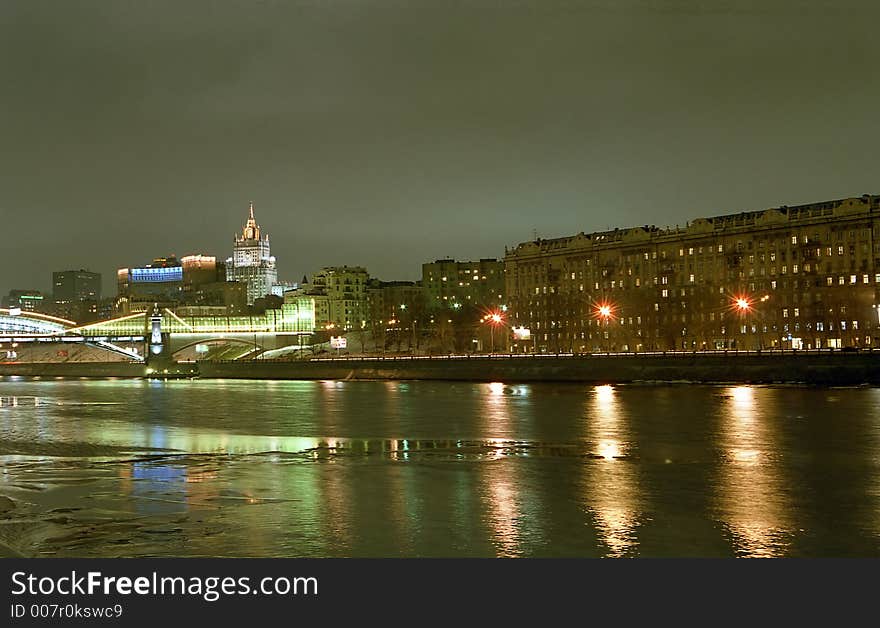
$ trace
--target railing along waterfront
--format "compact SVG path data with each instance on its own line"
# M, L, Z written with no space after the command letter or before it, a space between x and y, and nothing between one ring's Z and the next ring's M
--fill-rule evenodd
M669 357L678 358L708 356L784 356L788 357L800 355L838 355L853 356L869 354L880 354L880 349L866 348L822 348L820 349L725 349L678 351L605 352L591 352L575 353L571 352L549 353L518 353L415 355L362 355L314 356L307 358L272 358L266 359L256 358L256 362L269 363L313 362L329 362L348 361L355 362L378 361L400 361L404 362L420 360L476 360L485 359L504 360L511 359L528 360L555 359L560 358L573 359L622 357L636 359L642 357ZM241 360L213 360L213 362L244 362Z

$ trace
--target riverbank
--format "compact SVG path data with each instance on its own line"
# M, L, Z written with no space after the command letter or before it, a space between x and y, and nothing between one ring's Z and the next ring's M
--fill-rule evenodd
M871 384L880 386L880 352L741 352L511 356L479 356L332 358L295 361L244 361L184 363L178 364L167 374L136 363L30 363L0 364L0 374L36 377L188 377L234 379L325 380L436 380L490 382L578 382L600 384L643 382L756 383L794 383L831 386Z
M880 352L793 352L789 353L751 352L721 352L717 353L611 354L554 356L482 356L429 358L425 357L384 359L374 358L326 359L294 362L199 362L200 378L372 380L394 380L399 379L492 382L581 382L598 384L687 381L705 383L796 383L822 385L880 384Z

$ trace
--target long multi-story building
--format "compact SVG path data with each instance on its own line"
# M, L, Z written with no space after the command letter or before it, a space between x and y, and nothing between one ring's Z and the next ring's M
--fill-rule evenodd
M249 204L249 217L242 230L241 236L234 236L233 255L226 261L226 272L227 280L242 282L247 285L247 302L250 306L257 299L273 293L273 288L277 283L276 258L271 255L269 235L261 235L261 227L255 222L253 202Z
M522 352L549 352L874 347L880 344L880 196L868 196L697 219L682 228L666 229L648 226L525 242L508 251L505 260L509 325L517 331L512 348Z
M485 258L478 261L458 261L451 259L442 259L422 265L422 285L425 290L428 308L432 309L462 307L468 305L495 307L504 304L505 278L505 269L504 262L493 258Z

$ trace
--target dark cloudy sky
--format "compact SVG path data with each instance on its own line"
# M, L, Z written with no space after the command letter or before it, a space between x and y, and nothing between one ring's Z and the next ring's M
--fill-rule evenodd
M270 235L282 278L294 280L322 265L361 264L383 279L416 279L422 262L445 256L472 258L504 255L504 247L529 239L640 224L673 225L700 216L880 192L880 13L877 2L838 1L482 0L417 1L359 0L169 2L4 0L0 5L0 293L14 287L49 289L51 270L84 267L103 272L109 290L117 267L146 262L158 254L202 252L225 257L253 199L259 221Z

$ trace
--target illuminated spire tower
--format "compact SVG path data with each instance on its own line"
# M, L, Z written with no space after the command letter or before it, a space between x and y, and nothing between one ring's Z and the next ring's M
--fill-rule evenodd
M239 281L247 284L247 298L248 304L252 304L256 299L271 293L273 287L277 282L277 274L275 257L271 256L269 239L268 235L261 237L261 230L254 217L254 205L252 201L249 206L249 217L242 230L241 235L234 235L233 256L227 259L227 280L232 281Z

